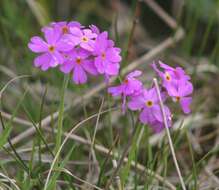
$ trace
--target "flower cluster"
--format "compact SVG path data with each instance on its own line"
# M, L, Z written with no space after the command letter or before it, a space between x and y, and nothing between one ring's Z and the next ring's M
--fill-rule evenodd
M101 32L96 26L92 25L86 28L79 23L73 21L68 23L66 22L55 22L51 23L47 26L42 28L45 40L38 36L32 37L28 45L28 46L33 52L41 54L35 58L34 63L35 66L40 68L44 71L59 66L61 72L66 73L72 73L72 77L73 81L77 84L82 84L87 82L87 74L94 75L104 75L107 79L111 76L118 75L119 71L121 58L120 54L121 50L115 46L113 41L108 38L108 32Z
M47 26L42 28L44 39L38 36L32 37L28 45L28 46L33 52L41 54L35 58L34 63L35 66L40 68L44 71L58 66L61 72L66 73L72 73L72 79L77 84L82 84L87 82L88 73L89 74L94 76L103 75L107 81L112 76L117 76L119 73L121 58L120 54L121 50L115 46L114 42L110 40L106 31L101 32L96 26L92 25L86 28L79 23L74 21L70 22L55 22L51 23ZM122 96L122 110L124 114L127 106L131 110L136 111L140 111L139 120L144 124L148 124L156 132L160 132L164 127L164 121L157 92L154 86L148 89L146 89L138 78L143 73L137 69L127 75L121 83L120 85L108 88L108 92L113 96ZM169 96L174 102L178 102L182 108L183 112L187 114L191 112L190 107L192 100L193 85L190 81L190 78L181 67L173 68L159 61L158 63L153 63L152 67L157 74L161 79L161 98L164 103ZM165 104L164 109L168 126L171 127L171 121L172 115L169 108Z
M155 63L152 64L153 69L155 70L159 77L160 76L162 80L162 85L166 90L169 96L172 97L173 101L175 102L179 102L183 111L183 112L187 114L191 112L190 107L190 105L192 101L192 97L188 97L192 94L193 90L193 86L191 82L190 81L190 77L187 75L186 75L184 70L180 67L173 68L159 61L159 65L162 70L163 71L160 71Z
M156 90L154 86L149 89L144 88L141 81L135 78L141 75L141 71L136 70L136 71L130 73L126 76L124 81L118 86L108 88L108 92L115 96L122 96L123 100L122 109L125 110L126 104L126 99L129 99L127 106L130 110L136 111L140 111L139 120L144 124L148 124L156 132L160 132L164 127L164 122L160 105L158 96ZM151 65L161 79L162 85L165 90L161 90L161 98L164 103L168 97L168 95L172 98L174 102L179 102L185 114L190 112L190 105L192 98L188 96L192 94L193 88L192 84L190 81L190 76L186 75L183 69L179 67L174 68L167 65L159 61L159 67L164 71L160 71L155 63ZM164 109L168 125L168 127L171 127L171 121L172 115L168 106L164 105Z

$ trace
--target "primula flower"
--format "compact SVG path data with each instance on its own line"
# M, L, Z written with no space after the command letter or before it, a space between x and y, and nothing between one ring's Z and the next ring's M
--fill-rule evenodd
M64 63L64 59L62 55L62 52L69 51L73 48L71 44L68 43L65 39L61 37L60 31L56 29L50 28L48 27L44 29L44 33L46 41L45 41L40 37L36 36L32 37L28 45L28 46L33 52L42 54L35 58L34 63L35 66L40 68L45 71L51 67L55 67L60 64Z
M152 65L153 68L162 79L162 84L165 88L170 96L173 98L174 102L179 102L184 113L190 113L190 105L192 101L192 98L190 97L186 97L191 94L192 94L193 88L192 83L188 81L191 79L185 72L181 67L178 67L174 68L167 65L159 61L159 65L163 70L163 72L158 69L156 64L155 63L153 64Z
M125 78L123 82L119 86L111 87L108 88L108 93L112 94L112 96L122 96L123 100L122 109L124 113L125 111L126 97L129 96L136 96L140 94L142 90L142 82L136 79L135 77L139 77L142 73L141 71L137 70L128 74Z
M94 25L90 25L87 29L78 22L68 22L63 21L59 22L53 22L46 26L41 29L45 36L45 40L40 37L36 36L32 37L28 46L31 50L36 53L41 53L34 61L34 65L41 68L44 71L51 67L55 67L58 65L62 65L60 70L66 73L73 71L73 79L77 85L78 84L85 83L87 80L87 72L93 75L102 74L105 76L105 79L109 79L110 76L118 75L119 71L119 63L121 60L121 56L119 55L121 51L119 48L114 47L114 42L108 38L107 32L100 33L100 31L98 27Z
M134 110L141 110L141 112L139 118L142 123L147 124L152 127L152 128L155 132L159 132L165 127L164 124L162 113L159 103L159 100L156 91L155 87L152 88L148 90L144 89L143 93L135 98L134 96L128 104L129 109ZM171 113L168 107L165 104L164 109L168 123L168 127L172 126L171 125ZM162 93L162 98L164 101L164 96Z
M121 51L120 48L113 47L114 45L114 43L110 40L108 40L108 36L107 32L103 32L97 37L94 48L95 61L95 65L97 69L100 74L105 74L106 77L116 75L118 75L120 66L119 63L121 60L121 56L119 55Z
M93 51L96 37L97 37L97 34L92 32L90 29L82 29L82 30L76 27L71 27L70 30L71 35L70 39L75 46L79 45L82 48L88 51Z
M172 97L175 102L179 102L183 111L183 112L187 114L191 112L190 107L190 105L192 101L192 97L187 97L192 94L193 90L193 86L189 81L181 80L178 83L178 85L174 85L170 86L168 92L169 90L169 95Z
M159 60L159 65L163 70L163 72L158 69L156 64L154 63L153 62L152 67L157 73L161 78L162 80L162 84L167 90L168 92L168 86L173 84L177 85L176 84L179 80L183 80L187 81L191 79L190 78L189 76L185 74L185 72L181 67L177 67L175 68L171 67L166 64L165 64L160 61Z
M66 54L65 53L66 61L60 66L60 70L65 73L69 73L72 72L73 74L73 81L77 84L83 84L87 82L87 73L94 75L97 75L98 73L96 69L92 60L87 58L91 55L90 54L88 51L81 49L76 49L78 50L73 50L70 52Z
M78 22L74 21L69 22L69 23L65 21L61 21L59 22L53 22L51 23L51 27L52 27L56 28L60 30L62 34L69 34L70 32L70 28L75 27L79 28L79 29L84 27Z

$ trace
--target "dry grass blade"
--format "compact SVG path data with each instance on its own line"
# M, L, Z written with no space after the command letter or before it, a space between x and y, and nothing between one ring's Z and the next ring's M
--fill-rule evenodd
M66 136L58 150L51 165L50 169L47 176L46 182L44 188L44 190L46 190L48 185L51 174L52 171L60 154L62 150L62 149L67 141L70 137L73 132L74 132L84 123L95 117L96 117L100 114L106 113L113 110L114 109L110 109L106 110L97 114L95 114L91 116L80 122L72 128L72 129Z
M41 5L39 1L31 0L26 0L26 1L33 13L37 20L41 26L45 26L47 23L49 19L47 18L49 18L46 11Z
M1 98L3 93L10 84L15 81L22 78L29 77L31 76L29 75L20 75L22 76L18 76L13 78L5 84L3 88L1 89L0 94L0 100Z
M167 180L165 179L161 176L151 170L146 168L141 164L132 161L131 164L132 167L136 169L140 172L145 172L148 174L153 176L159 181L166 185L169 189L174 190L176 190L176 187ZM110 156L114 158L118 158L119 156L116 152L112 153L112 151L102 145L94 144L94 148L101 153L107 156ZM76 141L79 143L91 146L91 142L85 139L84 138L74 134L71 134L68 138ZM19 122L17 123L22 124L28 126L32 126L32 123L28 121L18 118L17 118L13 120L15 121L13 122ZM48 127L44 126L43 128L45 131L52 132L52 129ZM127 163L129 158L125 157L124 160L125 163ZM66 137L68 136L68 133L66 132L62 134ZM93 116L95 117L99 114L97 114ZM57 132L57 130L54 130L54 132Z
M161 7L153 0L144 0L145 3L165 22L170 28L175 29L177 28L177 23L171 16L166 13L166 11L164 11L162 7Z
M186 187L182 177L181 171L180 171L178 163L176 157L172 141L170 134L168 125L165 110L164 112L164 107L160 92L158 83L156 78L152 81L154 81L156 92L159 100L160 106L162 113L164 124L166 131L170 147L170 148L172 155L175 166L180 180L181 185L183 190L186 190Z
M9 178L9 177L5 175L2 173L0 173L0 176L7 180L9 182L18 190L20 190L20 188L16 185L14 180Z
M104 190L100 188L95 185L92 184L78 177L73 174L68 170L64 168L60 171L62 171L71 176L77 180L81 182L86 184L95 189L102 190Z

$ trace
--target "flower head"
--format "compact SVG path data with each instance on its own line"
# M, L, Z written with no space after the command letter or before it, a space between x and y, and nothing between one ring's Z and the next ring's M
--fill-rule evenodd
M136 79L135 77L139 77L142 73L141 71L137 70L135 70L127 75L124 80L119 86L111 87L108 88L108 92L114 96L122 96L123 100L122 109L124 113L125 111L126 97L129 96L136 96L140 94L142 90L142 82Z
M189 97L189 95L191 95L193 91L193 86L191 82L183 80L179 80L177 85L171 85L169 88L169 95L172 97L175 102L179 102L183 111L183 112L187 114L191 112L190 107L190 105L192 101L192 97Z
M87 51L79 48L80 49L74 50L73 50L65 55L66 59L64 63L60 66L60 70L65 73L69 73L72 72L73 76L73 81L77 84L83 84L87 82L87 73L91 74L92 75L97 75L98 73L96 69L92 60L88 59L90 55L90 52Z
M91 31L93 30L87 29L80 29L77 27L73 27L69 29L71 34L70 39L76 47L76 45L78 45L82 48L88 51L93 51L96 37L97 37L97 34L93 32Z
M163 87L165 88L168 93L168 95L172 97L174 101L175 102L179 102L184 113L190 113L190 105L192 101L192 97L187 97L192 94L193 88L193 86L191 82L190 81L191 78L187 75L186 74L184 70L180 67L173 68L159 61L159 65L162 70L163 68L163 71L160 71L155 63L153 64L152 65L153 68L161 78Z
M189 76L185 74L185 72L181 67L177 67L175 68L171 67L166 64L165 64L160 61L158 62L160 67L163 71L160 71L155 63L152 64L152 68L156 71L159 76L161 77L163 86L168 90L168 86L174 84L178 82L178 80L183 80L187 81L191 79L190 78Z
M156 132L160 132L164 127L164 123L161 109L159 104L159 100L156 91L156 90L154 87L148 90L146 89L145 88L142 94L136 97L133 97L129 103L128 104L129 109L134 110L140 110L141 112L139 118L142 123L147 124L152 127L152 129ZM168 107L165 104L164 109L167 119L169 128L171 125L171 113Z
M101 33L98 27L91 25L87 28L83 26L78 22L73 21L69 22L62 21L60 22L53 22L46 26L41 29L45 37L45 40L38 36L32 37L28 46L33 52L41 54L34 60L34 65L40 68L45 71L51 67L61 66L61 72L68 73L72 71L73 75L73 81L77 84L81 84L87 82L87 73L94 75L100 74L104 75L107 80L112 76L118 75L120 66L119 65L120 60L121 62L120 49L115 47L114 46L114 42L108 38L107 32Z
M121 60L121 56L119 55L121 51L119 48L114 47L113 48L114 44L111 40L108 40L108 36L107 32L103 32L97 37L94 48L95 61L95 65L97 69L100 74L104 74L107 76L109 76L118 75L120 66L119 63Z
M69 34L70 32L70 28L76 27L80 29L81 28L83 28L79 22L73 21L69 22L69 23L65 21L61 21L59 22L55 22L51 23L51 27L57 28L62 34Z
M60 64L64 63L64 59L62 55L62 52L69 51L73 48L68 42L66 42L64 38L63 39L59 30L52 28L48 27L44 29L45 41L40 37L36 36L32 37L28 45L28 46L32 51L36 53L40 53L40 55L34 59L34 64L36 67L40 67L42 70L46 70L51 67L55 67Z

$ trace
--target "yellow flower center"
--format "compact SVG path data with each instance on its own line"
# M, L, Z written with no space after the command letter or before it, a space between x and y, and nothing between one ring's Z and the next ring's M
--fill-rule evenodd
M172 80L171 79L171 75L170 77L169 73L165 73L165 79L168 81Z
M81 38L82 42L83 42L87 43L89 40L86 36L84 36Z
M82 63L81 58L76 58L76 62L77 64L81 64Z
M52 44L50 47L49 45L49 49L48 47L50 53L53 53L55 50L55 48Z
M67 26L63 26L62 29L62 33L65 34L69 32L69 30Z
M153 102L151 100L147 100L149 101L145 101L147 102L145 103L147 107L152 107L153 106Z

